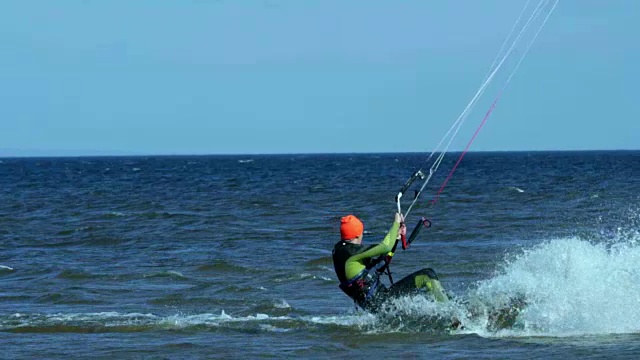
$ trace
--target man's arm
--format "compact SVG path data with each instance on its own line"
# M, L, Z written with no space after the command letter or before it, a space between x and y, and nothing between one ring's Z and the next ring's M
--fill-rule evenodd
M394 221L394 222L389 231L386 235L382 242L371 248L363 252L353 256L348 259L345 265L345 274L347 279L351 279L358 275L365 267L364 263L365 259L372 258L382 255L388 254L392 249L398 235L398 232L400 225L399 221ZM396 220L398 220L397 216Z

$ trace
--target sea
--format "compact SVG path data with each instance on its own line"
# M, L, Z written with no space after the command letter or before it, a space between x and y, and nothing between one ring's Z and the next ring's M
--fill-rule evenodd
M381 242L394 220L396 194L414 171L421 169L428 174L431 166L426 153L98 157L0 158L0 359L225 359L302 358L497 359L640 358L640 151L568 151L564 152L468 152L439 195L435 196L461 154L448 153L405 219L410 232L423 216L432 222L405 251L398 247L390 267L394 281L422 268L433 268L452 300L445 303L434 302L426 293L411 294L396 300L381 313L371 314L358 309L339 288L330 252L339 238L339 218L352 213L365 223L364 245ZM516 298L524 300L511 325L499 328L491 326L490 312ZM402 199L405 212L422 181L416 181ZM454 317L464 325L457 330L445 325Z

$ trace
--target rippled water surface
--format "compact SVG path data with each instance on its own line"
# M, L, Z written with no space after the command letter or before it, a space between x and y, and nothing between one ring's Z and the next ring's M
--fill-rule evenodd
M382 354L407 358L557 358L594 357L638 358L640 350L640 152L596 152L468 153L434 207L428 204L457 157L447 158L407 220L410 225L424 215L434 222L407 251L399 250L391 266L395 279L426 266L434 268L455 301L442 305L420 295L398 300L389 312L375 316L356 311L351 301L338 289L329 252L338 237L339 218L351 212L365 221L365 244L380 241L393 220L394 196L409 175L423 164L425 154L282 155L256 156L53 158L0 159L0 344L4 358L135 358L378 357ZM527 304L511 327L498 330L489 327L486 313L515 297L525 298ZM453 316L462 320L465 329L453 331L445 325Z

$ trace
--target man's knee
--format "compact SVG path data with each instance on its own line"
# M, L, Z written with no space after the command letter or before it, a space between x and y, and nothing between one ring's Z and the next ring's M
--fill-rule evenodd
M426 274L422 274L414 277L415 285L417 289L425 289L428 293L432 294L437 301L447 301L449 300L448 296L444 290L437 277L432 277Z
M431 268L425 268L415 273L415 275L425 275L432 279L439 280L439 279L435 271Z

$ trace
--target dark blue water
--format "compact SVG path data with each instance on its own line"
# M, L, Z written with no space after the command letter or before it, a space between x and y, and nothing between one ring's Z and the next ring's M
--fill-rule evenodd
M638 357L640 353L640 151L468 153L434 207L428 204L456 160L456 154L447 157L407 220L410 225L424 215L434 222L407 251L399 250L392 264L395 279L423 267L433 267L456 300L448 304L434 303L422 295L400 299L394 311L376 316L356 311L351 301L338 289L329 252L339 237L339 218L351 212L365 221L365 244L380 241L393 220L395 194L411 173L423 164L425 154L379 154L162 157L44 158L0 158L0 346L3 358L136 358L377 357L381 354L406 358L493 358ZM516 295L526 297L527 304L511 328L492 330L482 312ZM439 320L456 316L466 325L462 331L447 330Z

